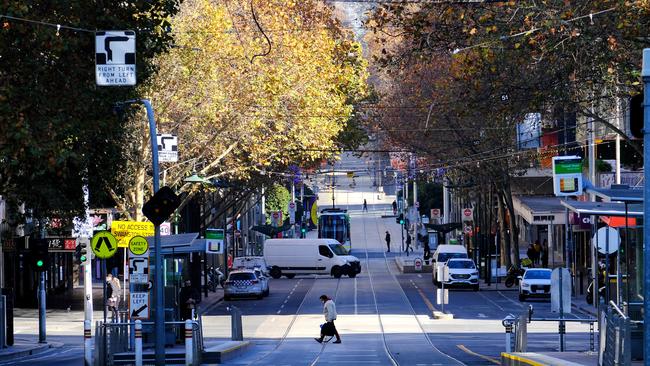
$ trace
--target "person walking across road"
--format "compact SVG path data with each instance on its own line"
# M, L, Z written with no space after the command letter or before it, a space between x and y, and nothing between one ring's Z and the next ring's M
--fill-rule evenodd
M363 204L363 210L364 212L368 212L368 208L366 199L364 199Z
M106 305L107 309L111 314L112 322L119 322L119 315L118 311L120 302L120 295L121 287L118 278L113 277L113 275L109 273L106 277Z
M393 215L396 215L397 213L397 202L394 200L392 203Z
M336 341L332 343L341 343L341 339L339 334L333 322L337 319L336 307L334 301L326 295L321 295L320 300L323 304L323 312L326 322L321 328L321 333L319 338L315 338L316 342L322 343L325 336L332 334L336 337Z
M386 241L387 248L387 252L390 252L390 245L391 237L389 231L386 231L385 241Z
M410 249L412 250L410 246L411 246L412 239L410 233L407 232L406 240L405 245L406 243L406 250L405 250L408 256L408 254Z

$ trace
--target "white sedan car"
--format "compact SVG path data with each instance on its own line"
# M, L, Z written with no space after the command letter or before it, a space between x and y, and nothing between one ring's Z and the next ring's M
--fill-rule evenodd
M524 301L529 297L550 297L551 289L551 278L552 270L543 268L528 268L523 275L519 277L519 301Z
M479 291L479 273L473 260L466 258L451 258L445 264L445 269L448 273L448 277L444 284L446 286L465 286L470 287L475 291Z

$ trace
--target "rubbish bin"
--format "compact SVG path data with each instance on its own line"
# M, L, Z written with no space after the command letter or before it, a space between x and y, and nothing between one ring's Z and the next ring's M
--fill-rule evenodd
M5 296L6 300L6 343L8 347L14 345L14 314L13 314L15 303L14 292L14 288L1 288L0 294Z

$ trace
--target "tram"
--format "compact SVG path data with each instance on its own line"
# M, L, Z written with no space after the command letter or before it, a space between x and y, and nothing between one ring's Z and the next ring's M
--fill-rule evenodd
M338 208L327 208L321 210L318 220L318 238L329 238L338 240L349 252L351 249L351 243L350 220L347 210Z

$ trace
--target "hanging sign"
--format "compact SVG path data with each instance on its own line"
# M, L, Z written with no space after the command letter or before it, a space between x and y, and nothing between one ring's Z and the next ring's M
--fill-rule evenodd
M582 171L582 158L578 156L557 156L552 158L553 180L554 194L557 196L575 196L582 195L583 190Z
M136 60L135 56L136 44L134 31L97 31L95 35L96 81L98 86L131 86L136 85Z

